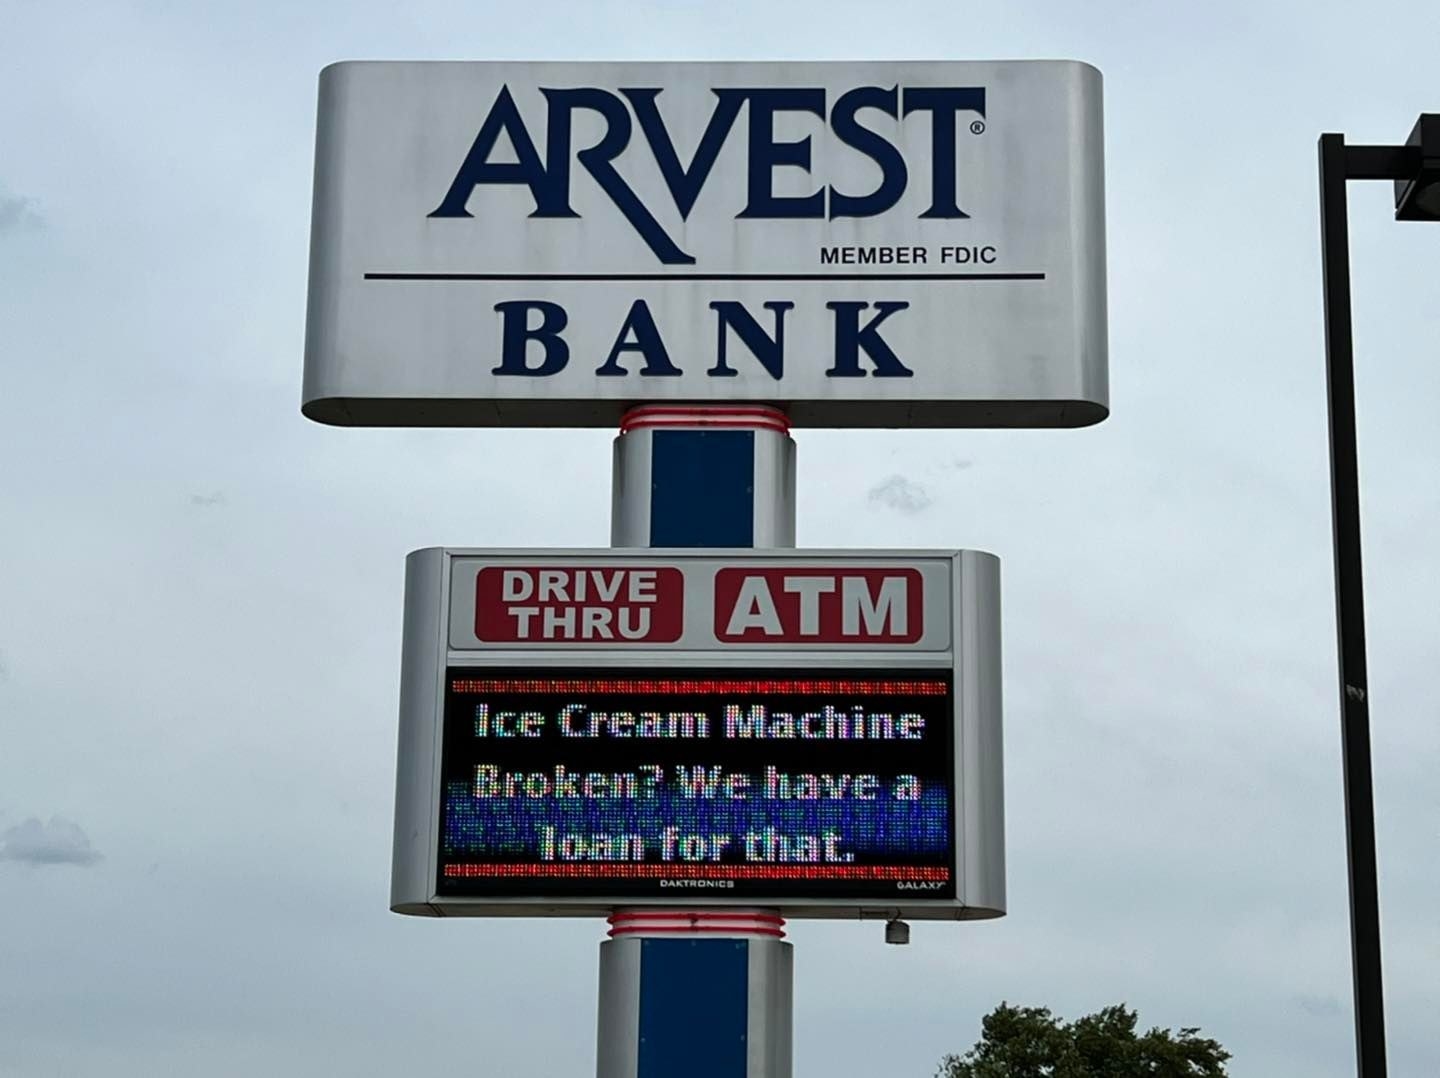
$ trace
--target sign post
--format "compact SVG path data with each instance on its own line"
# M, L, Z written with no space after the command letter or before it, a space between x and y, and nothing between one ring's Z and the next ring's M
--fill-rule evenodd
M778 909L697 906L687 909L620 907L609 918L611 938L600 945L596 1078L647 1078L678 1074L732 1078L791 1078L793 1066L793 946L784 940L784 921ZM623 420L614 448L612 544L617 547L793 547L795 534L795 449L784 414L773 408L712 407L683 409L654 406L632 410ZM757 848L764 837L779 839L773 827L740 831L739 841ZM674 878L681 886L725 882L727 876ZM701 867L723 866L723 851L707 849ZM727 891L693 890L696 897Z

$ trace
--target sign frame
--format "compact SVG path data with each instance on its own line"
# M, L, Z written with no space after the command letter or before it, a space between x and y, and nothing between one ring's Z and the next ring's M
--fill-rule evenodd
M893 903L882 899L730 897L706 891L706 907L773 907L792 918L969 920L999 917L1005 912L999 562L992 554L971 551L675 549L491 549L431 547L415 551L407 557L391 900L393 912L426 916L606 916L618 907L694 907L695 893L569 897L439 896L437 886L446 670L455 667L509 671L584 666L600 672L639 668L749 668L822 672L850 669L950 671L953 681L953 784L955 898L938 899L898 893ZM724 644L705 650L634 647L557 646L454 649L451 645L451 577L456 559L515 559L520 564L549 560L665 565L714 561L737 565L791 563L810 568L821 562L944 562L951 573L950 633L944 647L889 646L810 648Z

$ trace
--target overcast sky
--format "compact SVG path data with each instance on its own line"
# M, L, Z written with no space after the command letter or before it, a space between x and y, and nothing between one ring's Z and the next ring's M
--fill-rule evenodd
M1400 142L1421 110L1440 110L1440 10L1431 2L1032 2L426 3L56 4L10 0L0 28L0 1075L41 1076L490 1074L526 1078L593 1074L598 923L403 919L387 909L403 556L424 545L604 545L608 540L610 431L350 431L308 424L299 413L316 76L343 58L1082 59L1105 74L1112 418L1085 431L798 433L800 545L974 547L999 553L1004 569L1009 916L985 925L918 924L909 948L885 947L878 924L793 923L798 1078L926 1078L941 1054L973 1043L981 1015L1002 999L1078 1014L1126 1000L1148 1025L1197 1025L1235 1052L1234 1076L1336 1078L1353 1073L1342 794L1335 676L1315 162L1317 134L1338 129L1357 142ZM1392 223L1387 184L1353 185L1351 207L1382 910L1391 1073L1440 1074L1440 836L1440 557L1440 227Z

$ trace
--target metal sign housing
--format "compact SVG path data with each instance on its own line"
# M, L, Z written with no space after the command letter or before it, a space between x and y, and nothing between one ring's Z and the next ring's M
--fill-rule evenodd
M428 550L408 556L392 904L396 912L427 915L604 915L622 905L776 907L789 917L984 918L1004 913L998 560L977 552L670 550Z
M320 85L303 409L310 418L331 424L429 426L606 426L633 403L764 402L782 406L795 426L1067 427L1094 423L1108 415L1101 74L1083 62L859 63L338 63L323 70Z

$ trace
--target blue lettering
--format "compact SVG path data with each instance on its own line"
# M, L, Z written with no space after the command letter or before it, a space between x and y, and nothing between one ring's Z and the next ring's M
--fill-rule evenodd
M749 103L749 144L748 203L738 216L745 218L823 218L825 194L823 187L806 196L776 196L773 191L773 170L782 166L797 166L809 174L811 163L811 136L795 142L776 142L774 132L774 115L779 112L793 111L825 116L825 91L821 89L786 88L766 90L718 90L717 95L746 95Z
M727 348L727 327L732 328L756 358L776 381L783 377L784 335L784 313L794 307L794 303L786 301L770 301L763 304L764 308L773 312L775 317L775 330L773 338L768 335L743 304L731 301L716 301L709 304L710 309L716 311L718 333L716 365L706 373L713 377L733 377L738 373L726 364Z
M569 357L569 347L560 335L568 323L568 316L564 308L552 302L519 300L496 304L494 309L500 313L502 321L502 345L500 365L492 369L493 374L539 377L553 375L566 367ZM536 367L527 366L527 348L530 341L539 342L542 352L542 362ZM541 314L540 325L529 328L529 314L533 309Z
M671 362L650 310L644 300L636 299L632 305L606 361L595 373L599 376L625 376L629 372L619 364L619 356L625 352L639 352L646 362L639 373L643 376L678 376L683 373Z
M550 106L550 116L547 149L552 171L568 193L569 185L568 168L571 138L571 114L576 107L595 111L605 118L607 127L604 137L593 146L575 153L576 159L592 176L660 260L667 264L693 264L695 260L676 245L616 171L612 162L629 144L632 128L630 115L621 99L600 89L542 90Z
M536 204L532 217L577 217L568 204L568 179L557 185L540 161L534 145L507 87L503 87L439 207L430 213L430 217L472 217L465 206L475 187L481 184L519 184L529 188ZM507 135L518 157L515 163L490 163L489 158L501 133Z
M932 117L932 205L921 214L922 218L968 218L968 214L960 210L956 201L956 116L961 111L975 111L983 117L985 113L985 90L980 88L909 87L904 92L904 116L917 112L930 112Z
M864 302L836 301L826 303L826 308L835 311L835 365L825 372L827 377L862 377L867 373L860 368L859 355L863 349L873 365L875 377L912 377L914 372L904 366L894 352L879 334L879 326L891 315L910 306L908 302L880 301L875 304L876 313L862 328L859 324L859 313L870 305Z
M671 137L659 114L656 101L661 89L621 89L621 93L629 100L682 219L687 219L715 163L743 103L743 96L715 91L718 101L688 169L681 165Z
M812 171L812 136L780 142L775 135L776 116L786 112L827 118L826 90L816 87L712 89L716 102L688 164L683 162L659 109L660 88L625 88L616 93L597 88L540 88L549 110L543 162L509 89L502 86L442 200L429 217L470 218L468 203L478 185L518 185L528 189L535 203L531 218L577 218L571 203L572 156L597 184L663 265L689 265L697 260L681 248L617 169L616 162L630 145L637 122L681 220L688 220L744 107L748 106L746 201L737 218L770 219L866 218L882 214L900 203L910 176L902 147L859 119L862 109L893 118L898 129L912 113L930 114L930 203L921 218L960 219L968 217L957 200L957 122L961 111L985 116L986 90L982 87L893 87L861 86L839 95L827 117L836 140L874 162L881 176L874 190L860 195L824 185L805 195L779 195L775 192L776 172L784 167ZM572 147L575 110L596 112L604 120L604 134L592 146ZM857 348L883 348L883 341L870 330L857 328ZM502 138L514 149L515 161L497 162L490 160ZM773 341L755 353L764 365L779 361ZM749 343L743 326L755 327L748 313L729 323ZM876 359L876 375L900 376L884 360ZM647 373L662 373L656 364L647 361ZM732 316L721 313L722 330Z
M831 113L831 126L840 140L873 160L881 169L881 181L878 187L868 195L858 197L844 194L832 186L830 192L829 218L875 216L891 208L899 201L907 187L908 172L903 156L891 142L858 122L857 113L861 108L873 108L892 117L898 117L898 88L863 87L848 91L839 98Z

